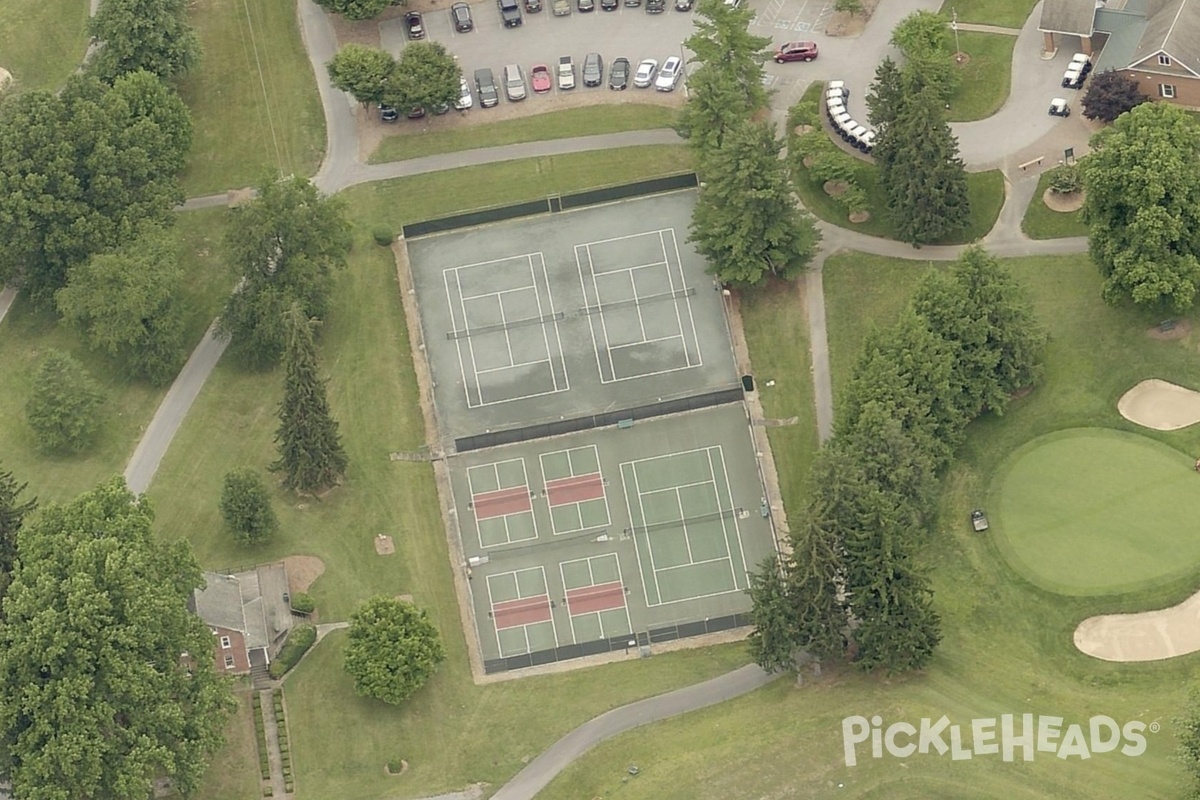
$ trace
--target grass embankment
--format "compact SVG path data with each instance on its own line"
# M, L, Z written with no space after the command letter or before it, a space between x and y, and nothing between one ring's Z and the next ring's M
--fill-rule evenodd
M1112 664L1085 657L1072 647L1072 630L1080 620L1095 613L1152 608L1176 602L1200 586L1197 572L1142 593L1096 598L1069 598L1034 588L1010 567L991 536L974 534L966 523L969 508L989 504L993 477L1011 452L1036 436L1068 427L1101 426L1146 434L1190 454L1200 447L1200 430L1160 434L1133 427L1116 413L1116 398L1137 381L1153 375L1200 387L1200 365L1195 362L1196 333L1181 341L1156 341L1145 335L1151 321L1131 310L1110 308L1099 300L1099 275L1084 256L1017 259L1007 263L1033 294L1038 315L1051 329L1044 383L1000 417L987 417L972 425L959 458L943 481L940 519L922 556L932 576L936 605L943 617L944 639L932 664L923 673L890 680L827 667L823 677L799 687L785 680L731 703L626 734L604 744L573 765L542 794L551 799L603 796L737 800L764 796L894 798L1027 798L1170 797L1179 794L1183 772L1170 761L1176 739L1171 719L1180 706L1184 685L1200 663L1200 654L1152 664ZM954 762L949 754L873 759L869 747L859 745L857 767L845 766L841 725L845 716L881 714L886 724L945 716L969 730L970 720L1007 714L1058 715L1085 726L1094 713L1161 725L1141 757L1099 752L1087 761L1038 752L1033 763L1005 763L998 754ZM848 253L829 259L824 270L835 387L842 386L869 326L893 322L927 264ZM640 775L622 782L630 763L639 765Z
M421 131L403 132L387 136L370 156L370 164L417 158L423 156L513 144L629 131L672 127L676 118L676 110L662 106L646 104L619 104L582 107L545 113L476 126L466 126L438 132Z
M180 92L191 111L194 128L192 152L182 179L185 193L192 197L255 185L263 179L289 175L312 176L320 162L325 146L324 120L313 72L302 42L295 3L288 0L208 0L190 8L189 20L199 34L203 53L198 68L181 81Z
M940 12L949 19L956 10L959 22L994 25L1014 29L1022 29L1038 0L945 0Z

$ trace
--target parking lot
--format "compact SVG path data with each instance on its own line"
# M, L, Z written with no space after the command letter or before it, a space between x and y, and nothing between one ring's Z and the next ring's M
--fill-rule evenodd
M544 0L544 9L536 13L523 13L524 25L514 28L503 27L496 2L482 2L471 4L475 30L465 33L456 33L451 23L448 6L424 13L424 21L429 39L440 42L459 60L463 73L469 80L476 69L487 67L492 69L498 79L505 64L518 63L527 78L532 64L547 64L553 71L561 56L570 55L575 63L578 77L577 88L561 93L607 92L607 69L616 58L625 57L635 67L642 59L653 58L661 64L667 58L683 54L681 42L692 33L693 12L675 12L672 0L662 14L647 14L644 6L619 8L614 11L579 12L572 1L572 14L555 18L550 9L550 0ZM406 42L403 19L399 18L380 23L381 46L397 56ZM584 87L580 73L585 54L598 51L604 59L605 79L601 87ZM560 94L556 82L550 93L542 96L532 94L523 102L535 107ZM654 94L654 89L634 89L631 82L628 92ZM684 84L682 80L675 91L680 91Z

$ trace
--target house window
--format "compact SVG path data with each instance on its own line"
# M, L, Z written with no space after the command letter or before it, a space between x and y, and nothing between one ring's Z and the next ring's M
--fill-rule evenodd
M1170 56L1161 53L1158 57L1158 64L1162 66L1171 66L1172 62Z
M220 639L222 649L231 649L231 640L229 636L222 636Z
M1175 98L1176 94L1176 86L1169 84L1160 84L1159 87L1160 96L1164 98Z
M226 655L224 658L224 665L226 669L232 669L235 665L235 658L231 655Z

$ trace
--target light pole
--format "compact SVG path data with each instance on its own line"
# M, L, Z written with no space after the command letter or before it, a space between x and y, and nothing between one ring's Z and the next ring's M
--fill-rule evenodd
M952 8L952 19L951 26L955 36L956 58L958 60L961 49L959 43L957 16L956 8Z

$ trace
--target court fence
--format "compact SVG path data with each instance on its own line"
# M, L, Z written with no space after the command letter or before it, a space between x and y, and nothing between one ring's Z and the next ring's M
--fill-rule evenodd
M583 643L563 646L514 656L484 660L484 674L492 674L558 662L582 657L643 648L656 644L749 626L753 623L748 613L737 613L730 615L684 623L677 623L641 632Z
M593 429L613 425L628 427L634 421L737 402L743 400L743 391L740 384L735 387L624 409L521 427L472 435L455 439L455 449L459 453Z
M698 187L697 173L688 172L628 183L597 188L565 195L552 195L543 199L480 209L435 219L411 223L402 227L403 236L407 239L425 235L546 213L553 213L622 199Z

